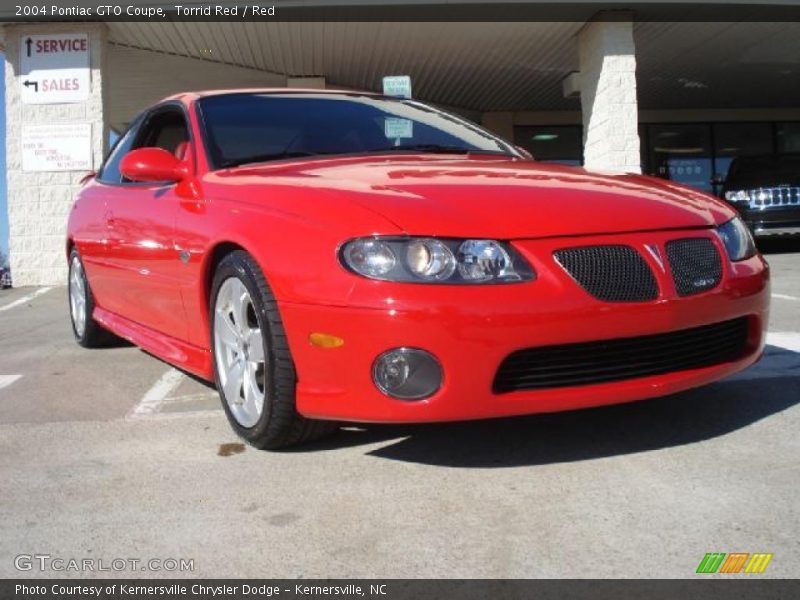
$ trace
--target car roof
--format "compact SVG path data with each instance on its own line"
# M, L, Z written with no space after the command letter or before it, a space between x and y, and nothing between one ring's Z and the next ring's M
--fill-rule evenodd
M301 88L232 88L230 89L216 89L184 92L173 95L163 99L162 102L173 101L178 100L184 102L191 102L201 98L214 96L240 94L270 94L293 93L311 93L321 95L355 95L380 97L381 95L373 92L356 90Z

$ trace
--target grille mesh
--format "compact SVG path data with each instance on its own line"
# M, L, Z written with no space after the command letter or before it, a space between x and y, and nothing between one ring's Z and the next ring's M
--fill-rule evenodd
M712 241L706 238L687 238L667 242L666 251L677 293L681 296L688 296L704 292L715 287L721 282L722 266L720 255Z
M589 385L656 375L710 366L742 358L747 351L748 329L747 316L733 320L675 332L637 337L526 349L515 352L506 358L497 371L493 385L494 393Z
M571 248L555 251L554 256L558 262L580 286L597 299L610 302L637 302L655 300L658 295L658 285L648 265L639 253L629 246L621 245L604 245Z

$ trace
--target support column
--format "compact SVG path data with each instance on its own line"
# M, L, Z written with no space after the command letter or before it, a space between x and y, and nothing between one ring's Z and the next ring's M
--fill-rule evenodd
M641 173L635 67L635 51L632 21L598 21L588 22L578 35L578 49L580 69L580 87L584 132L584 160L586 168L617 172Z
M64 284L67 279L67 262L65 254L65 237L67 220L80 181L86 174L86 169L62 171L23 170L22 149L24 125L55 125L87 123L91 126L91 169L99 168L105 154L108 140L108 128L104 118L106 89L103 80L107 33L106 26L100 22L64 24L6 25L4 31L6 66L5 75L7 190L9 225L9 253L14 286ZM82 102L54 104L24 104L21 97L21 78L20 55L26 51L27 36L86 33L89 40L90 85L88 98Z

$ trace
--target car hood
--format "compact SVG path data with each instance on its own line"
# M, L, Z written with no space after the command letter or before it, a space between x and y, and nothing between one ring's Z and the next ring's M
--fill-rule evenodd
M225 174L255 183L303 188L297 196L333 195L343 203L341 216L347 219L345 204L349 201L378 214L408 234L460 237L488 237L506 239L596 234L667 229L710 227L728 220L736 213L720 201L699 192L659 179L633 175L611 175L590 172L582 169L502 157L445 157L440 155L374 156L275 163L267 165L233 169Z

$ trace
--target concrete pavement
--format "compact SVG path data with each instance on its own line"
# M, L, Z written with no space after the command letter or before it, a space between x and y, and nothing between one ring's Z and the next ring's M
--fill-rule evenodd
M116 575L215 577L691 577L706 552L769 552L775 554L763 577L800 576L800 435L800 251L780 243L767 255L773 269L773 306L769 349L759 365L733 378L699 390L635 404L559 414L451 425L350 427L322 442L274 454L243 447L229 428L214 389L186 377L132 346L86 351L72 341L63 287L28 298L32 289L0 291L0 576L97 576L93 573L17 571L13 559L21 554L83 559L192 559L193 572L124 570Z

